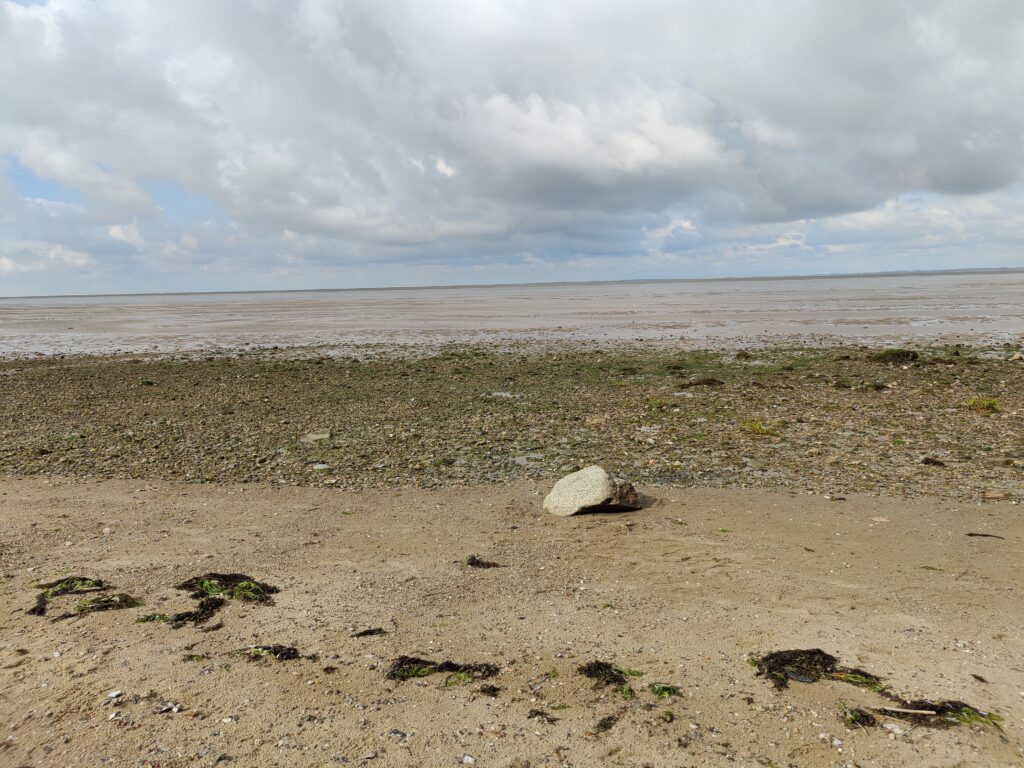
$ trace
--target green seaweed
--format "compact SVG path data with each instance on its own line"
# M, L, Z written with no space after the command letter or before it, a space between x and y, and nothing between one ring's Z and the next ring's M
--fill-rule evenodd
M112 595L108 595L87 599L80 602L75 606L75 614L84 615L89 613L137 607L142 604L139 600L125 593L117 593Z
M138 617L135 622L138 623L167 622L170 618L167 614L161 613L151 613Z
M42 590L47 599L67 594L97 591L104 589L106 585L102 580L79 576L73 576L51 582L36 584Z
M175 588L189 591L192 597L198 599L205 597L221 597L248 602L269 603L272 595L280 591L275 587L266 583L260 582L244 574L236 574L209 573L202 576L194 577L180 584Z
M651 692L659 699L675 696L680 696L680 689L674 685L663 683L651 683L648 687Z

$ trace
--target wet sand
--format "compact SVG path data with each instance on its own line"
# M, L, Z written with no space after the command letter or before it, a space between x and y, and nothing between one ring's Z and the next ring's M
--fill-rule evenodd
M1024 336L1023 272L783 279L572 284L245 294L214 294L72 298L0 299L0 357L34 354L170 351L278 345L428 344L515 339L597 341L658 338L696 347L775 344L890 343L895 341L988 343L1019 342Z

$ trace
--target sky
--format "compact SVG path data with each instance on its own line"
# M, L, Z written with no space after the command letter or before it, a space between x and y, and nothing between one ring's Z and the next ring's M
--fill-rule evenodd
M1024 5L1017 0L838 1L792 0L544 0L216 0L0 0L0 295L281 289L803 274L1024 266Z

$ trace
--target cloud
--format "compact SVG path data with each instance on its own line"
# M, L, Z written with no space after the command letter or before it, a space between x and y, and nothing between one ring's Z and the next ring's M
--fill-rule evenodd
M288 278L320 286L327 268L341 280L395 280L394 263L410 267L398 274L476 279L548 273L595 258L607 277L642 269L652 276L690 276L742 263L755 272L822 270L838 248L866 242L910 263L928 225L950 262L962 266L1021 263L1014 226L1024 209L1024 102L1017 96L1024 74L1024 10L1013 0L849 4L799 0L707 3L649 0L623 4L437 0L433 3L314 0L151 3L57 0L27 5L0 0L0 152L41 179L80 193L81 208L35 207L9 177L0 186L0 252L13 264L34 263L12 255L13 241L49 241L97 257L97 279L105 285L162 288L172 274L186 286L199 266L223 277L224 286L276 286L282 257L301 255ZM169 188L185 218L152 197ZM940 210L952 210L959 229L946 225ZM929 199L930 215L911 201ZM993 236L975 235L982 220Z
M140 236L139 230L136 224L125 224L121 225L112 225L108 227L108 232L111 238L115 240L127 243L140 250L144 247L145 243L144 239Z
M21 250L29 258L16 260L6 255L0 255L0 274L7 274L61 271L76 271L95 266L96 262L89 254L67 248L61 245L51 245L36 243L25 244Z

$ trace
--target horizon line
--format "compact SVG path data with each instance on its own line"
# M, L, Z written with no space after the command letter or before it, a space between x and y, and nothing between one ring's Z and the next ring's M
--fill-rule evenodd
M264 289L242 290L182 291L122 293L41 294L10 296L0 296L0 301L20 299L109 298L137 297L257 294L283 294L372 291L406 291L452 289L559 286L568 285L602 285L668 283L686 283L803 280L819 279L870 278L902 276L935 276L965 274L991 274L1024 273L1024 266L1018 267L984 267L928 270L903 270L860 272L819 273L784 275L760 275L682 278L642 278L618 280L548 281L501 283L475 283L335 288Z

